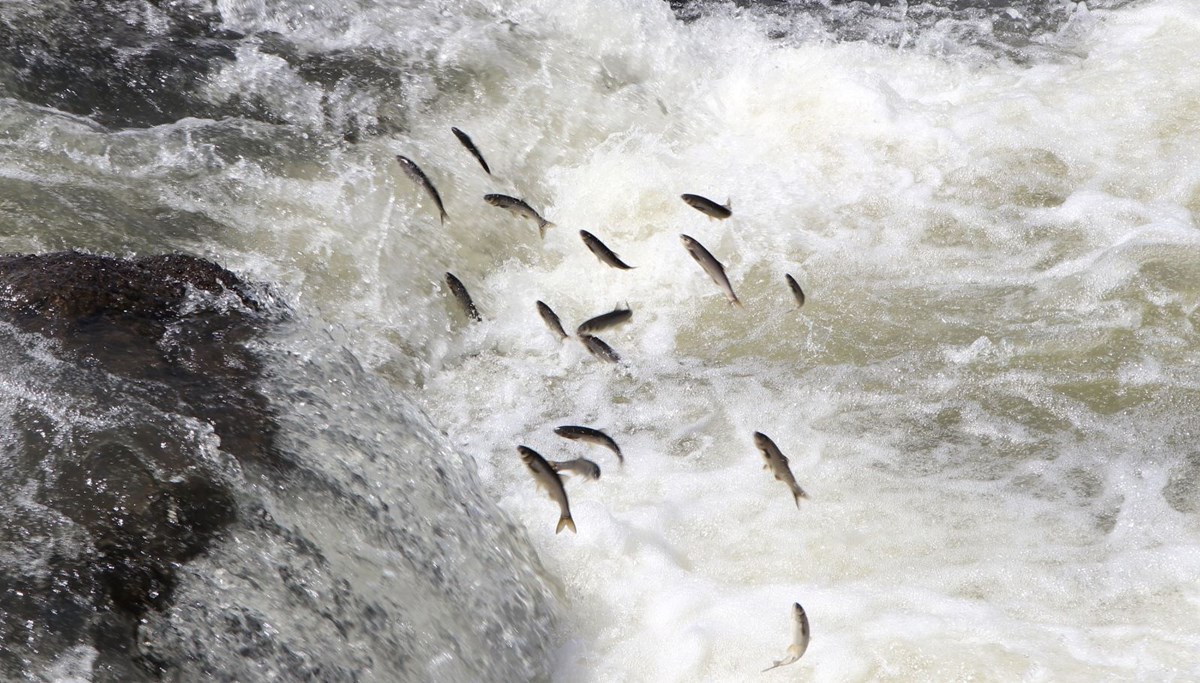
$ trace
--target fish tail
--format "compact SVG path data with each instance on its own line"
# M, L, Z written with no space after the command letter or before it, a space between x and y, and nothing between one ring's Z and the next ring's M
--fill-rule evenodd
M554 227L557 227L555 223L548 221L544 219L539 219L539 223L538 223L540 235L543 239L547 229Z
M740 308L744 308L744 307L741 301L734 295L731 301L731 304Z
M440 221L443 226L448 216L447 212L444 209L440 209Z
M569 528L573 533L577 533L573 518L568 514L561 516L556 529L556 534L561 532L565 528Z
M807 494L797 485L792 490L797 508L799 508L800 500L802 498L807 498Z

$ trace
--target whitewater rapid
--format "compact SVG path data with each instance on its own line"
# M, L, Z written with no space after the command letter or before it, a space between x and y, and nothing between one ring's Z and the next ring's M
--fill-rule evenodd
M1197 472L1190 424L1196 403L1197 210L1200 199L1200 83L1194 70L1200 15L1192 3L1158 2L1093 14L1080 4L1057 35L1061 51L1029 65L860 43L772 41L756 22L720 13L681 26L659 6L570 8L544 4L518 55L537 49L537 67L477 94L486 104L438 114L415 134L417 149L453 172L453 187L468 197L484 190L468 158L443 133L450 123L467 128L509 180L561 227L540 244L529 226L481 207L449 227L462 251L437 263L472 279L487 323L469 328L452 319L447 347L433 351L423 404L459 448L477 458L484 483L527 528L546 565L565 584L567 635L555 673L559 680L748 680L781 656L790 640L789 606L799 600L812 620L813 642L802 662L767 675L808 680L1188 680L1199 675ZM553 535L554 510L518 464L517 442L563 458L588 454L605 468L599 483L568 482L579 536ZM533 300L549 302L569 325L628 301L634 322L606 339L627 359L621 371L596 361L576 343L558 344L536 317ZM785 487L765 473L750 437L758 429L776 439L811 498L796 509ZM746 309L733 309L681 248L678 233L693 234L723 260ZM624 446L627 465L556 438L550 428L573 423L605 427ZM622 273L600 265L577 239L579 228L595 232L637 270ZM713 223L678 200L682 191L733 199L733 218ZM788 271L808 289L809 303L797 312L782 279ZM516 61L484 50L479 62Z
M195 116L120 131L43 106L4 100L4 182L23 190L4 206L4 252L76 248L118 254L187 250L273 288L301 329L265 345L285 442L380 505L386 495L417 498L408 528L427 541L440 503L467 486L498 505L470 504L481 531L455 533L497 553L447 561L461 594L411 601L469 622L459 605L479 605L507 581L546 589L540 598L516 596L537 645L506 634L511 669L564 681L1059 681L1200 680L1200 460L1194 423L1200 400L1200 71L1200 6L1188 0L1095 3L1015 2L967 13L916 3L891 8L815 2L753 8L703 3L682 19L661 0L365 3L217 0L221 28L243 38L197 82ZM558 508L538 489L516 453L522 443L554 459L592 457L604 471L599 481L566 481L578 534L554 533ZM388 554L359 558L348 525L284 500L297 527L340 551L350 574L394 589L398 610L409 585L387 574ZM574 339L559 343L537 315L535 300L548 302L568 327L628 302L633 322L601 336L623 356L619 367L598 361ZM424 659L409 672L363 669L365 680L454 680L484 665L454 650L455 633L420 634ZM181 593L192 597L223 585L222 562L255 563L254 538L239 539L196 567ZM679 243L686 232L720 258L744 307L734 309ZM809 498L799 502L763 469L753 432L775 440ZM790 644L792 602L808 611L813 641L800 662L760 675ZM601 427L623 447L624 467L606 451L554 436L564 423ZM557 226L546 232L481 200L492 191L522 197ZM419 163L446 201L447 222L394 160L399 153ZM484 320L470 325L445 288L447 270L465 282ZM579 230L593 232L635 269L621 272L601 264L580 241ZM732 202L732 218L714 222L682 202L681 192ZM430 457L460 473L426 502ZM490 178L450 133L453 125L469 133L493 169ZM783 275L794 275L809 297L798 311ZM87 680L88 651L59 668ZM413 629L413 621L371 625L386 649L388 628ZM305 381L320 387L318 404L306 403ZM166 22L149 4L138 22Z

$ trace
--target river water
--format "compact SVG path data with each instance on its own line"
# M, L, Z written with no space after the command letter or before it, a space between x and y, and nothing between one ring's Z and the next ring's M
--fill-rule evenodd
M813 636L804 658L761 679L829 681L1200 681L1200 331L1200 4L1187 0L1119 2L756 3L221 0L214 3L117 3L89 14L65 4L5 3L5 99L0 102L1 251L76 249L120 255L179 250L209 257L288 301L294 323L261 343L286 445L340 476L357 496L423 496L432 458L454 471L451 482L389 523L437 549L442 507L466 499L474 513L446 521L463 544L443 559L454 589L431 595L391 574L393 555L355 552L354 514L331 521L323 509L277 500L301 535L338 549L358 594L394 591L395 612L350 647L262 596L258 609L285 624L273 637L342 668L310 669L312 680L730 681L756 679L791 643L790 604L803 604ZM566 480L577 533L554 533L558 511L520 462L518 443L556 459L591 457L603 468L599 481ZM183 594L229 591L221 605L254 603L253 583L227 579L216 561L254 565L255 539L236 537L188 571ZM622 355L618 366L597 360L575 338L559 342L538 317L534 301L549 303L567 326L628 303L632 322L599 334ZM799 502L762 467L753 432L770 434L809 497ZM294 659L263 653L255 669L239 669L235 645L204 670L289 681ZM92 680L87 645L29 668L28 679ZM686 232L720 259L744 307L733 307L679 242ZM564 423L602 427L620 443L626 459L552 433ZM220 641L212 606L148 617ZM535 224L482 201L493 191L521 197L555 224L541 239ZM401 153L417 162L441 192L447 220L394 160ZM594 232L635 269L609 269L585 248L578 230ZM443 283L448 270L464 281L484 321L469 323ZM680 201L683 192L731 202L732 217L714 221ZM469 133L492 168L490 177L450 133L453 125ZM404 669L381 653L416 628ZM808 298L798 309L783 275L796 277ZM8 370L6 396L21 395L20 368ZM477 609L510 629L471 627ZM500 594L510 606L487 614Z

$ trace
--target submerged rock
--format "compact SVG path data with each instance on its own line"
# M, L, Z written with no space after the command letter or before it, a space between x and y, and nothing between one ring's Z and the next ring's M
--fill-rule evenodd
M70 676L95 681L389 681L546 680L554 657L551 586L524 535L483 492L470 460L450 450L412 402L376 380L328 330L315 335L295 318L284 321L257 290L211 262L181 255L120 259L70 252L0 259L0 680L55 680Z
M273 418L255 387L260 367L245 345L261 326L260 304L240 278L209 261L178 254L126 260L73 252L59 253L0 257L0 319L8 323L6 349L31 367L29 390L55 389L48 383L68 384L64 405L44 405L32 400L14 409L0 477L6 492L20 491L15 505L3 505L5 547L24 550L31 562L0 561L0 626L3 643L0 672L6 680L26 675L29 662L85 644L94 648L100 677L127 680L148 675L133 647L140 616L171 604L178 567L203 553L236 516L236 502L219 474L203 461L201 444L180 427L180 420L208 426L223 448L252 469L275 463L272 459ZM37 357L52 357L56 372L39 378ZM56 546L46 554L46 541Z

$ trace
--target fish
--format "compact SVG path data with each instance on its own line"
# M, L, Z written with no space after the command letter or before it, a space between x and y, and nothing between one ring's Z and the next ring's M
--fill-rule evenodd
M584 426L572 425L555 427L554 433L567 439L578 440L597 445L607 448L615 453L622 466L624 461L623 455L619 446L609 435L600 430Z
M546 220L524 201L518 198L500 194L486 194L483 199L488 203L494 206L505 209L516 215L537 221L540 236L544 238L546 229L554 227L554 223Z
M797 302L798 308L803 306L806 300L806 296L797 281L789 274L785 274L785 279Z
M598 480L601 475L600 467L593 461L583 458L576 458L576 459L564 461L549 461L555 471L561 473L565 471L577 474L588 480Z
M681 239L686 249L707 274L724 290L727 298L732 305L742 306L733 290L722 266L709 251L695 239L685 234L681 234Z
M626 270L635 268L624 263L619 256L606 246L601 240L591 233L585 230L580 230L580 234L583 241L588 248L602 263L618 269Z
M732 216L731 205L731 201L727 200L726 205L721 205L709 199L702 196L691 194L682 194L681 197L685 203L712 218L719 219L724 219Z
M448 216L441 198L438 192L431 181L415 162L408 158L402 155L397 155L397 159L405 173L417 184L423 188L432 198L440 213L440 220L443 225Z
M551 331L558 337L560 341L568 338L569 336L565 331L557 314L546 304L539 300L536 302L538 313Z
M792 608L794 633L792 643L787 649L785 658L774 662L772 666L762 671L765 672L798 661L806 651L810 641L810 628L807 616L802 606L798 603L794 603Z
M774 474L776 480L782 481L789 486L793 494L797 508L799 505L799 499L808 497L796 481L789 467L788 459L768 436L760 432L755 432L753 438L755 444L762 453L765 461L764 469L770 469Z
M620 357L618 353L610 346L605 342L597 337L587 334L581 334L579 337L589 352L603 360L612 363L619 363Z
M577 333L581 335L588 334L615 326L629 321L632 317L632 311L628 308L617 308L612 311L591 318L580 324L577 328Z
M461 306L468 317L477 322L483 321L473 301L467 290L461 281L451 273L447 272L445 275L446 282L451 292Z
M556 529L556 534L567 528L576 533L576 528L570 512L568 499L561 477L555 470L552 465L534 450L523 445L519 445L517 449L523 461L531 472L538 487L547 491L551 499L559 505L560 511L560 516Z
M464 147L475 157L487 174L491 175L490 168L479 150L468 135L457 127L450 127L453 133Z

